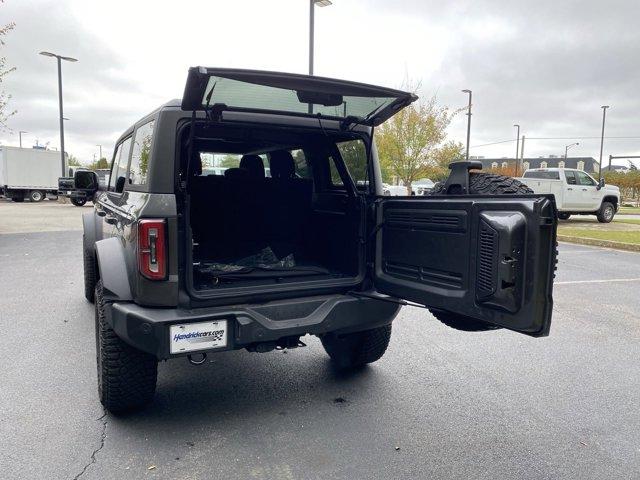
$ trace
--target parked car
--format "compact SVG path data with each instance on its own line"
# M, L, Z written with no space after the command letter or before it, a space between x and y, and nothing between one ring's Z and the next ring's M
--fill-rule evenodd
M411 184L412 191L412 195L419 195L417 196L428 195L432 191L435 185L433 181L427 178L423 178L416 181Z
M47 194L57 195L58 187L58 178L62 170L60 152L41 149L0 146L0 189L5 197L15 202L23 202L26 197L33 202L39 202L46 198Z
M603 178L598 182L585 171L566 168L538 168L525 171L520 181L528 186L536 193L549 193L554 195L559 218L563 220L569 219L572 214L587 215L595 215L600 223L608 223L612 221L620 205L620 192L618 186L606 185Z
M411 302L428 307L435 317L451 327L467 331L502 327L536 337L550 333L556 237L556 212L551 195L519 195L530 191L516 180L467 169L479 165L470 161L455 165L449 180L438 196L392 198L383 196L380 167L373 141L373 128L418 98L414 94L371 85L312 76L260 71L191 67L182 100L169 102L126 129L115 145L109 185L95 194L95 210L83 215L84 296L95 304L98 393L103 406L114 413L150 403L155 393L158 361L186 357L195 364L204 362L207 354L238 349L259 352L304 346L300 338L307 334L318 336L331 360L340 368L356 368L381 358L390 342L393 321L402 303ZM238 167L227 168L222 176L203 171L202 157L214 153L239 159ZM447 196L450 187L472 194ZM77 172L76 177L90 176L93 172ZM264 176L267 162L271 177Z
M407 188L404 186L395 185L383 184L383 194L389 196L407 196Z

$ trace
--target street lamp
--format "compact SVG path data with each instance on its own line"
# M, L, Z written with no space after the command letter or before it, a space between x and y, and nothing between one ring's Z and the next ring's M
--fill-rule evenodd
M330 0L310 0L310 16L309 39L309 75L313 75L314 55L314 8L316 5L320 7L325 7L333 4Z
M578 142L568 145L565 146L565 154L564 158L566 162L567 159L568 149L574 146L578 146L579 144L579 142Z
M466 155L466 159L468 162L469 158L470 134L471 122L471 118L472 112L471 114L472 100L472 91L468 89L465 89L461 92L467 93L469 98L468 103L468 113L466 114L468 117L467 134Z
M22 147L22 134L25 133L30 133L26 131L19 131L19 145L21 149Z
M519 166L518 159L519 146L520 134L520 126L519 124L515 124L512 126L517 127L516 141L517 140L516 150L515 161L515 172L516 178L518 175Z
M102 159L102 145L99 144L95 145L99 147L99 160Z
M602 127L601 138L600 152L599 163L599 181L601 180L602 174L601 175L602 165L603 146L604 138L605 126L606 114L606 110L611 107L607 106L609 105L605 105L601 107L603 111Z
M60 144L61 160L62 176L65 176L65 159L64 136L64 124L63 107L62 84L61 61L63 60L73 62L79 61L75 58L58 55L47 51L43 51L39 53L44 56L57 58L58 80L59 113L60 135Z

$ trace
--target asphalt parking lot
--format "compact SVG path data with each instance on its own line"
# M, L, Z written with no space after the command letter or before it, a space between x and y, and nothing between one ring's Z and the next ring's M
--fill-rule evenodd
M561 243L551 337L534 339L506 331L463 333L445 327L420 308L404 308L395 323L391 346L382 361L348 376L332 369L318 339L307 338L308 348L262 354L239 351L214 355L204 366L193 367L184 360L160 364L157 399L149 409L125 416L105 415L96 397L93 308L82 296L81 231L0 234L0 366L0 462L3 479L233 478L248 479L472 478L567 479L640 478L640 259L640 254ZM71 227L79 221L80 208L73 207ZM0 204L0 229L9 223Z

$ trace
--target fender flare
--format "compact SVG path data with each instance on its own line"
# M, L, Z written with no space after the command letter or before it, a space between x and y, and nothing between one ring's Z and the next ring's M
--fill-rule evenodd
M88 247L95 250L95 245L97 238L96 226L95 215L93 211L82 214L83 229L85 241L84 247Z
M133 297L127 272L127 264L124 250L118 238L111 237L95 243L99 273L101 279L103 284L103 290L104 300L112 302L132 301Z

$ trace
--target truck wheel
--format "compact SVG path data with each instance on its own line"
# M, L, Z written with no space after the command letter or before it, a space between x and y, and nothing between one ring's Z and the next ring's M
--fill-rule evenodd
M534 193L529 187L515 178L494 174L475 171L469 172L469 194L502 195L514 195ZM463 331L484 331L498 329L499 327L462 315L442 310L430 309L430 312L439 320L446 325L452 328ZM439 182L433 189L432 194L441 194L444 187L444 182Z
M71 198L70 200L72 204L78 207L81 207L85 205L86 201L86 199L82 198Z
M98 281L95 290L95 321L97 372L99 398L103 406L112 413L119 413L138 408L151 402L155 393L157 377L157 359L151 355L136 349L120 339L106 321L104 309L104 301L102 291L102 282Z
M571 214L567 213L558 213L558 219L563 220L568 220L570 218Z
M84 290L85 298L91 303L93 303L95 298L96 276L96 268L95 257L92 246L88 247L86 244L85 236L83 234L83 260L84 282Z
M38 202L42 201L45 197L45 196L42 191L38 190L33 190L29 192L29 198L31 202Z
M597 214L597 218L600 223L609 223L613 220L615 213L615 208L613 204L609 202L603 202L600 209Z
M324 348L331 359L339 368L346 369L359 367L369 363L375 362L381 358L387 349L391 335L391 324L385 326L360 332L343 335L338 335L331 333L326 334L321 337L321 341Z

